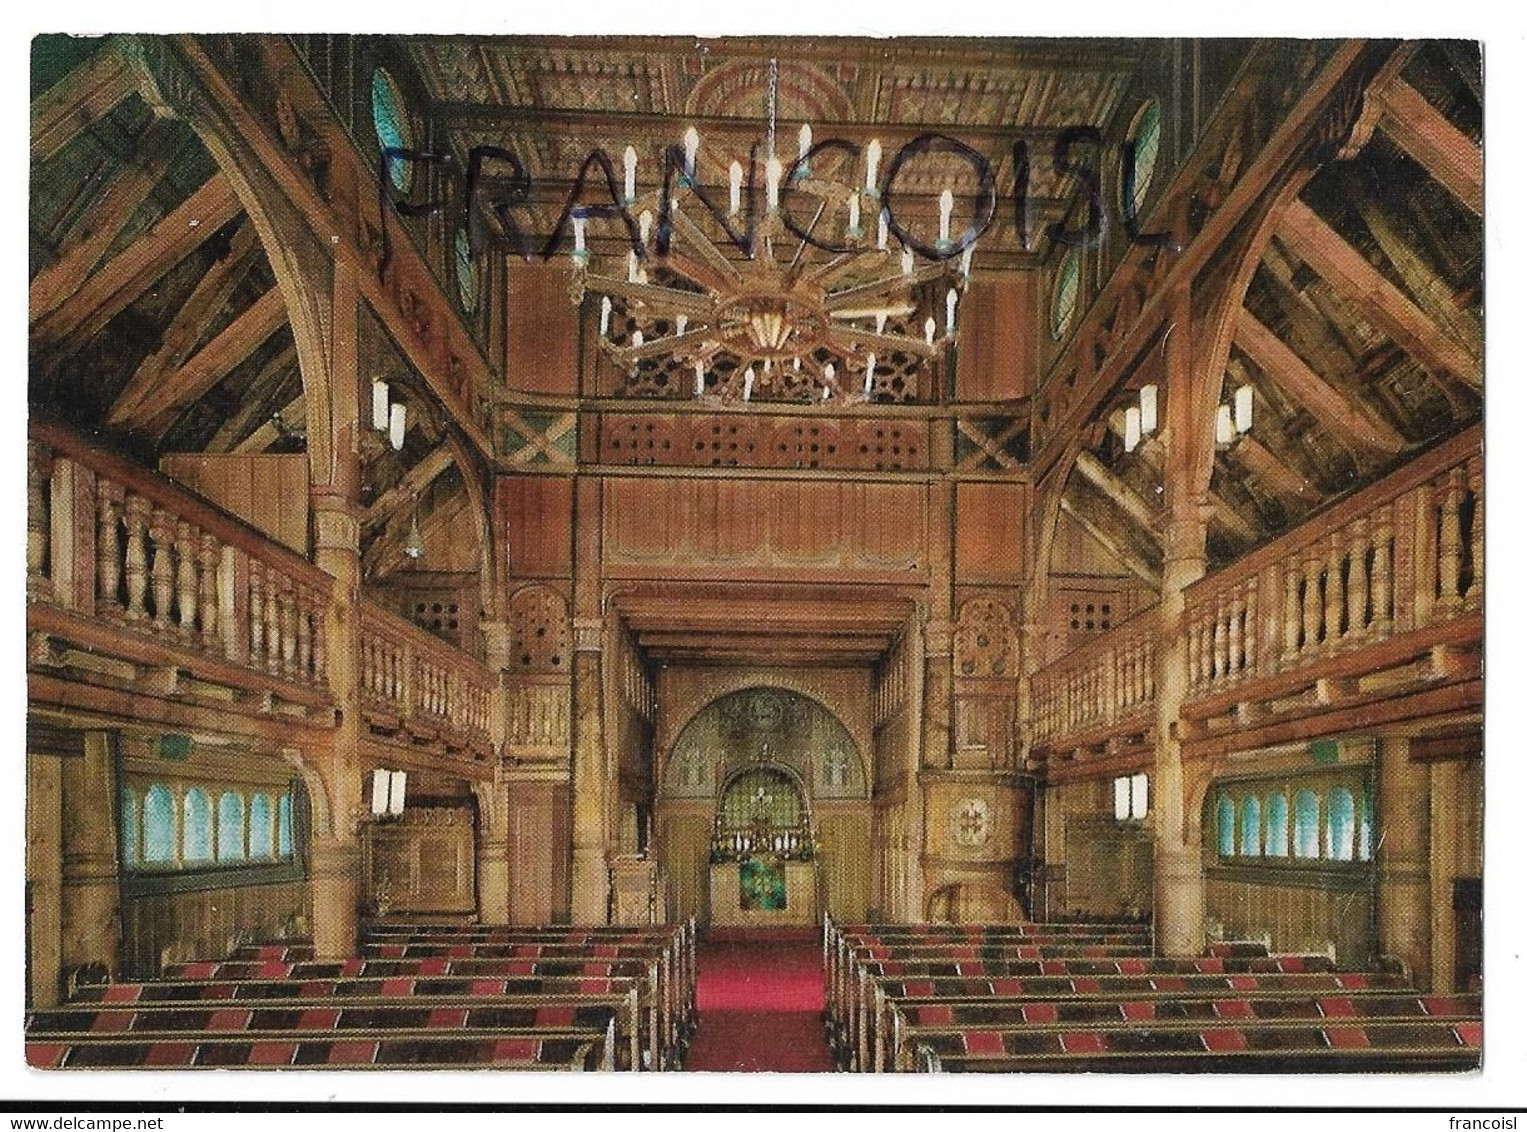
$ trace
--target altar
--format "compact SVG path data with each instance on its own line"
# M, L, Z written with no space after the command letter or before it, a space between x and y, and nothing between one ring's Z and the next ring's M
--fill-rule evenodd
M812 926L819 922L818 873L816 861L786 860L775 862L751 857L743 861L712 862L710 869L710 923L719 926Z

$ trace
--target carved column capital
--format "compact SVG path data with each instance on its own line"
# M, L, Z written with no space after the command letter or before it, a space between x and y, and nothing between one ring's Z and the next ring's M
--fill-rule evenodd
M602 651L603 637L605 624L602 618L575 618L573 623L574 645L575 652L596 653Z

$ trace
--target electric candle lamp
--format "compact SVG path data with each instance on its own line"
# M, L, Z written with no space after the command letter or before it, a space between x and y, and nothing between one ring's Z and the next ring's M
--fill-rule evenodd
M940 196L940 229L939 242L947 245L950 241L949 235L954 203L952 189L945 187Z
M686 130L684 137L685 157L685 173L691 178L695 177L697 155L700 144L699 132L693 125Z
M863 386L863 393L866 397L870 396L872 390L877 360L875 354L872 353L867 356L865 374Z
M1221 445L1229 445L1235 437L1235 432L1231 406L1227 404L1220 404L1216 416L1216 442Z
M955 333L956 323L956 308L958 300L958 292L952 288L946 294L946 334L951 336Z
M825 402L831 398L831 387L827 385L823 385L821 400Z
M581 216L574 216L572 219L574 240L574 256L583 256L587 254L586 243L586 218Z
M888 320L887 315L883 310L875 315L876 334L883 334Z
M848 197L848 230L850 234L857 235L860 229L860 200L858 192Z
M871 197L878 197L877 175L882 152L881 142L877 139L872 139L868 144L866 149L865 190Z
M793 360L792 368L794 372L799 372L801 367L800 358L796 356Z
M628 282L633 283L637 282L639 265L636 252L633 250L628 253Z
M741 191L743 172L740 162L733 160L729 168L729 183L730 195L729 216L735 216L740 212L741 204Z
M1236 430L1240 433L1246 433L1251 429L1254 403L1254 394L1253 387L1249 384L1241 387L1236 391L1234 413Z
M1131 406L1126 410L1125 417L1124 442L1126 452L1133 452L1140 442L1141 436L1141 412L1138 406Z
M684 314L680 314L675 318L676 333L681 336L685 333L688 323L688 316Z
M803 175L809 172L808 156L811 149L812 139L812 130L810 124L803 124L799 131L799 154L800 170Z
M835 366L831 363L827 363L823 368L823 375L825 383L830 387L835 382Z
M401 403L396 403L391 406L390 419L390 442L393 449L398 451L402 449L406 433L406 406Z
M913 251L909 248L904 248L901 254L901 267L903 275L909 276L913 273L914 263Z
M612 299L608 296L604 296L601 302L600 329L600 336L604 337L608 335L613 306Z
M930 315L925 321L924 329L925 343L931 347L933 343L936 331L936 324L934 318Z
M1140 420L1142 435L1149 435L1156 430L1158 422L1158 387L1154 384L1149 384L1142 387L1140 391Z
M696 360L694 363L694 394L696 398L702 397L704 393L705 383L705 373L703 361Z
M887 211L883 209L879 213L877 235L877 248L881 251L887 250L889 233L889 223Z
M375 430L381 432L387 430L389 422L389 387L385 381L375 380L372 386L372 425Z
M642 330L638 329L633 331L631 340L633 348L640 348L644 343L644 336Z
M755 372L753 366L749 365L745 370L744 375L743 400L750 401L753 388L755 381Z
M649 242L653 221L653 217L650 210L643 210L638 219L640 240L644 246Z
M780 186L783 170L781 161L776 157L769 157L766 166L766 178L767 206L771 212L777 210L779 204Z
M636 174L638 159L634 146L628 145L624 151L625 195L626 202L634 200L636 195Z

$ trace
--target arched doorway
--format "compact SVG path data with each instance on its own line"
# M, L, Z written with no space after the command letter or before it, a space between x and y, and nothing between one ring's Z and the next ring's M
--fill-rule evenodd
M845 919L864 918L871 884L871 815L868 770L848 728L830 709L811 697L782 687L758 686L727 693L705 705L686 722L661 761L656 805L655 852L674 884L677 913L707 922L815 923L824 910ZM774 905L782 887L784 908Z

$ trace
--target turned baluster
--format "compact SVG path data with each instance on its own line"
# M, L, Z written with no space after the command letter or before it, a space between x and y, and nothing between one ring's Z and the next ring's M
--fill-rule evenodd
M1367 608L1369 593L1369 580L1367 559L1369 547L1369 522L1364 516L1354 521L1347 585L1347 633L1350 638L1364 635L1368 622Z
M1229 671L1232 676L1238 675L1243 670L1244 662L1242 624L1245 613L1244 598L1239 590L1231 595L1230 604L1228 634L1228 657Z
M218 572L221 560L221 548L213 535L204 533L201 537L197 551L199 590L200 631L207 647L216 649L218 644L219 602Z
M130 620L141 621L147 616L145 601L148 585L148 549L147 545L151 506L145 498L130 494L126 499L125 510L126 545L124 558L127 601L126 615Z
M279 596L282 632L281 670L289 679L297 674L297 637L298 613L294 583L289 579L283 578Z
M1213 666L1210 676L1214 679L1221 679L1227 676L1229 672L1228 625L1224 594L1217 595L1213 618Z
M121 579L121 553L118 522L121 506L122 490L117 486L101 478L98 482L97 503L98 535L97 540L97 572L98 594L108 610L114 611L120 607L118 592Z
M188 522L182 520L177 523L175 544L176 558L176 599L178 610L178 629L182 639L189 639L195 631L198 597L198 587L196 575L196 550L199 539Z
M1337 646L1341 637L1341 620L1345 604L1341 583L1344 552L1342 539L1339 533L1333 533L1328 540L1325 598L1324 606L1325 642L1328 648Z
M268 673L275 674L280 671L283 645L282 640L284 626L280 598L280 578L274 569L267 567L264 575L265 587L264 601L266 650L264 667Z
M1464 473L1462 468L1455 467L1447 475L1443 489L1440 507L1440 530L1438 560L1438 603L1447 611L1455 611L1461 602L1459 581L1461 572L1462 536L1461 524L1464 489Z
M1374 560L1371 578L1372 607L1370 624L1376 634L1387 633L1391 627L1393 596L1393 510L1387 505L1375 512L1372 544L1374 553Z
M249 569L248 590L249 600L248 605L249 627L248 657L251 667L263 667L265 642L264 633L264 566L252 557L248 562Z
M1298 655L1301 626L1301 615L1299 589L1300 575L1297 562L1290 560L1283 564L1284 591L1283 596L1282 639L1281 655L1285 665L1291 663Z
M29 580L45 578L48 566L50 528L49 499L52 468L51 455L38 441L28 439L28 481L27 567Z
M154 603L153 626L157 632L167 635L171 630L171 615L175 586L175 577L173 557L176 522L163 511L155 509L149 531L153 546L151 569L152 594Z
M1473 501L1470 536L1470 572L1468 589L1465 596L1471 605L1479 603L1483 592L1484 558L1484 545L1483 461L1475 456L1468 461L1468 482Z
M1200 682L1201 655L1203 646L1202 631L1199 619L1190 613L1187 619L1188 647L1188 673L1190 686L1197 686Z
M313 591L307 586L303 586L298 589L297 632L297 667L299 676L305 680L311 680L314 674L312 662L312 622L314 607Z
M1307 654L1317 649L1319 644L1322 612L1320 586L1322 563L1312 547L1304 560L1303 629L1303 652Z
M1257 652L1259 636L1257 617L1257 598L1258 588L1255 578L1249 582L1245 597L1244 614L1244 626L1242 639L1244 668L1247 673L1255 673L1257 666Z

